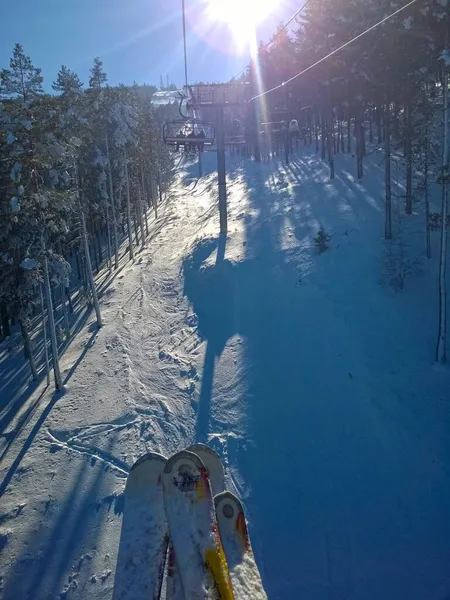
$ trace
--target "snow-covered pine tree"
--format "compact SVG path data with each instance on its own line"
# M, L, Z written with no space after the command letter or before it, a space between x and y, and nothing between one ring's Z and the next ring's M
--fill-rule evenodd
M93 66L90 70L91 74L89 80L89 88L94 89L101 89L107 82L107 75L103 69L103 64L99 57L95 57Z
M56 81L52 85L53 90L60 92L62 96L66 97L71 98L78 96L82 90L83 84L77 74L69 69L63 64L58 73Z
M17 43L14 48L12 57L9 65L9 69L3 69L0 73L0 94L7 97L14 98L20 97L25 103L43 92L42 86L43 80L41 73L41 69L34 67L29 56L25 56L22 45Z

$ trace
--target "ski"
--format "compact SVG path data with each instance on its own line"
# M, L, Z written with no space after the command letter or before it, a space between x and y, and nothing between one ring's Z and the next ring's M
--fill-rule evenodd
M215 451L205 444L201 443L195 443L187 448L188 451L192 452L198 456L206 467L210 482L213 496L223 491L225 487L224 468L220 457ZM166 600L184 600L179 571L177 566L175 553L172 542L170 542L167 574L166 579Z
M172 541L170 541L169 544L167 573L166 577L165 600L185 600L178 567L176 561L175 553Z
M263 587L260 574L252 551L242 504L236 496L227 490L215 496L216 515L220 534L227 561L235 599L240 600L251 598L255 600L268 600Z
M224 470L221 458L217 452L205 444L201 443L195 443L187 448L186 450L192 452L198 456L205 466L208 474L213 496L225 490L225 479Z
M170 458L165 465L162 477L164 494L164 504L175 555L184 594L185 600L234 600L228 568L221 542L215 515L215 509L207 470L201 459L191 451L181 451Z
M164 507L162 473L167 459L158 453L148 453L137 460L132 467L127 479L124 495L124 511L113 596L113 600L159 600L161 590L169 536Z

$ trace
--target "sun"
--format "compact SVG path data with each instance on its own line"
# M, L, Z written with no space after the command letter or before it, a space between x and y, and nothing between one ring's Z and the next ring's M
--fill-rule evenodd
M277 0L205 0L206 15L207 19L210 23L216 23L225 25L230 31L235 42L239 49L243 49L253 45L256 38L256 29L275 9L277 4Z

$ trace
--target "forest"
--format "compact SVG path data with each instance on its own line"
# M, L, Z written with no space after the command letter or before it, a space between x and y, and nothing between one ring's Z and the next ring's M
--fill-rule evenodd
M164 106L154 107L151 103L151 94L156 88L149 86L127 86L109 87L101 59L95 58L87 87L83 85L77 74L63 64L52 86L53 94L45 93L40 69L34 66L20 44L16 44L8 67L0 72L0 339L10 336L13 326L20 327L25 355L35 380L44 365L49 379L49 344L57 389L63 386L57 355L73 334L71 323L75 301L90 311L94 306L98 327L103 326L94 275L104 264L112 273L119 268L119 249L124 238L128 240L127 252L129 259L133 259L136 247L145 245L150 215L157 217L158 207L170 182L172 161L160 135L161 124L173 108ZM37 332L42 333L43 343L38 356L32 337Z
M99 328L102 322L94 275L104 264L112 273L119 268L119 247L127 239L127 256L133 260L136 247L145 245L150 215L157 217L159 205L173 175L171 154L161 141L161 123L176 116L177 106L152 106L153 86L109 86L100 58L95 59L87 86L82 83L77 74L63 64L54 81L52 94L45 93L40 69L34 65L20 44L16 44L8 67L0 70L0 339L10 336L12 326L20 327L24 351L35 380L43 364L48 366L50 345L57 389L63 385L57 357L71 336L71 318L75 301L95 310ZM256 59L233 81L248 82L254 100L243 107L245 138L257 159L268 150L261 147L259 123L296 117L303 133L303 143L314 148L329 165L330 178L335 177L334 155L347 152L355 156L355 178L364 177L364 156L378 150L383 151L385 224L383 234L390 278L399 290L422 258L432 258L431 232L439 232L439 315L436 360L446 361L446 283L449 167L448 84L450 9L446 0L413 0L406 5L395 0L308 0L291 31L281 25L269 43L260 43ZM420 214L422 243L419 255L408 256L408 218ZM39 329L44 340L38 353L31 340ZM402 173L400 185L393 182L393 171Z
M329 164L330 178L334 178L334 156L338 153L351 153L355 158L355 179L364 177L364 158L368 153L383 151L385 216L384 239L396 287L403 290L405 278L414 270L418 258L431 258L432 248L430 237L433 231L440 231L439 280L439 329L436 358L443 363L446 359L445 344L446 297L445 277L448 216L449 150L448 85L450 10L447 0L414 0L408 4L394 0L361 1L357 0L311 0L306 3L291 33L281 24L269 44L260 44L257 57L237 80L251 82L253 96L259 104L261 119L269 122L296 117L303 131L304 144L313 146ZM408 216L423 214L421 231L423 241L419 256L411 258L405 256ZM399 185L394 185L394 166L401 174ZM255 140L255 127L251 136Z

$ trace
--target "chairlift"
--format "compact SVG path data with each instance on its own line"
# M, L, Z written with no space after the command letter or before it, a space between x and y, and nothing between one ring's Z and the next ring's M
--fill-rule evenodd
M225 138L225 145L228 146L236 146L245 145L245 140L244 135L240 134L241 135L227 136Z
M186 152L197 151L202 152L205 146L213 146L215 139L215 130L212 123L191 118L169 121L163 124L162 135L164 143L169 146L174 147L177 151L182 149Z

